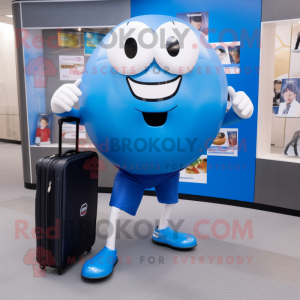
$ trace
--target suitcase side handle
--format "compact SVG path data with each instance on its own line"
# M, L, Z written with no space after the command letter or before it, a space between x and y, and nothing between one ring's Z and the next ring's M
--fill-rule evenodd
M78 152L79 128L80 119L75 117L63 117L58 120L59 130L59 156L62 156L62 126L64 122L73 123L71 122L76 122L76 152Z
M63 153L62 152L62 156L68 155L74 153L76 153L76 150L72 149L74 150L68 150Z

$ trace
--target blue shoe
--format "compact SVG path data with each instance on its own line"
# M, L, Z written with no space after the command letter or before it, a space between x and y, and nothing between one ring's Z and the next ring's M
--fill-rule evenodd
M169 227L166 228L161 230L158 230L158 226L154 231L152 238L152 241L157 244L162 245L168 246L179 250L185 249L189 249L193 248L197 246L197 242L195 237L189 234L177 232L172 229Z
M83 278L88 279L102 279L107 277L112 274L114 266L115 266L118 261L117 255L117 251L116 250L112 250L106 247L104 247L99 253L84 263L81 274Z

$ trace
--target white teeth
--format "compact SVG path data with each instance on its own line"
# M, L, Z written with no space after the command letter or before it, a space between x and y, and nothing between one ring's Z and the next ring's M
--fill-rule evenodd
M166 83L150 84L139 82L140 83L135 82L128 77L128 81L131 89L133 93L137 98L146 99L159 99L170 98L176 91L177 90L181 80L181 76L176 78L176 80Z

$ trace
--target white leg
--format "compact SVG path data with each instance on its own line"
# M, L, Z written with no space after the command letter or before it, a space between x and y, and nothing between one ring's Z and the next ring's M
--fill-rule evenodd
M108 235L106 243L106 247L112 250L115 250L116 231L116 224L120 214L121 210L115 207L111 207L111 209L109 219L108 233L106 234Z
M168 227L168 220L170 220L171 213L173 209L176 204L165 204L164 210L161 216L158 228L159 230L164 229Z

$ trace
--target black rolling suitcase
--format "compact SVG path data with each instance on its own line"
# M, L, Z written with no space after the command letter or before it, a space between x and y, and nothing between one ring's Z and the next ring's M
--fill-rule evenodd
M36 165L37 182L35 215L36 219L37 253L37 261L43 270L46 266L57 268L60 275L67 266L74 263L85 251L90 251L95 241L96 231L98 175L98 156L96 152L78 152L79 119L71 117L59 118L59 154L46 157L39 160ZM61 155L62 137L62 126L63 122L76 122L76 150L70 150Z

